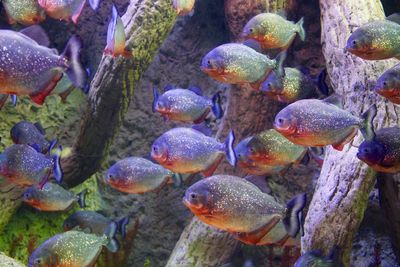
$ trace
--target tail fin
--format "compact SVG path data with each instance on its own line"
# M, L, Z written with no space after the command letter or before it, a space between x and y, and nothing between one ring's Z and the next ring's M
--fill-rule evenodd
M283 51L279 53L275 59L276 60L275 73L278 78L283 77L285 75L283 66L283 62L284 62L287 56L287 52L285 51Z
M11 102L14 108L15 107L16 107L18 99L17 95L13 94L10 95L11 99Z
M213 102L212 111L213 113L217 119L221 119L223 116L223 111L221 105L221 99L220 92L217 92L212 98L212 104Z
M232 166L236 166L237 160L233 145L235 140L235 136L233 131L230 131L230 132L227 138L224 143L224 147L226 155L228 161Z
M120 232L123 239L126 237L127 229L126 231L127 225L128 225L130 220L128 216L124 217L122 219L118 220L117 225L118 223L118 228Z
M133 56L130 52L125 49L126 43L126 38L125 31L122 19L119 15L115 5L113 5L112 12L112 17L108 27L107 36L107 43L106 47L104 51L105 54L110 55L114 57L122 55L122 56L127 57Z
M86 207L85 198L86 198L86 194L88 190L86 189L84 189L84 190L80 192L77 196L77 200L80 207L82 208Z
M308 153L311 158L313 158L316 163L321 167L322 167L324 160L324 148L318 147L309 147L308 149Z
M74 35L70 39L61 57L68 60L68 67L66 71L65 71L68 76L76 88L84 88L86 81L86 73L80 62L79 56L81 47L82 47L82 42L78 36Z
M303 25L304 21L304 18L301 18L296 24L296 25L298 28L298 32L299 36L302 41L305 41L306 35L306 33Z
M59 182L59 185L62 181L63 177L63 173L60 162L60 156L62 149L62 147L60 146L55 154L52 155L53 165L53 174L58 184Z
M52 140L51 141L49 145L48 150L47 149L49 156L51 152L54 148L58 141L57 138Z
M99 6L100 0L89 0L89 3L91 7L93 10L97 10L98 6Z
M156 111L156 105L159 97L159 93L157 89L157 88L154 87L153 90L153 95L152 110L154 114Z
M174 186L175 187L177 188L181 186L183 181L182 175L178 173L173 173L172 175L172 179Z
M321 94L325 95L323 96L328 96L329 94L329 88L327 84L326 83L327 70L324 68L319 74L316 82L319 90Z
M0 94L0 109L4 106L8 98L8 94Z
M306 194L304 193L299 195L298 195L293 198L287 203L285 216L283 220L283 223L287 232L291 237L295 237L298 234L299 230L302 230L302 211L304 208L306 204L307 200Z
M115 237L118 227L117 223L113 222L107 227L104 234L107 236L108 240L108 244L107 242L106 246L109 251L114 253L118 251L119 247L119 245Z
M377 108L375 104L374 104L362 115L363 123L363 124L360 129L360 130L362 134L366 140L372 140L375 138L375 134L373 125L373 121L375 117L377 114Z

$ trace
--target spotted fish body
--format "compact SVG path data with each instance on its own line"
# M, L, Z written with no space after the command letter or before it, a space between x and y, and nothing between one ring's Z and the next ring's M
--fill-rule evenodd
M70 231L55 235L44 242L33 252L29 258L28 267L46 267L50 266L67 267L86 267L93 266L97 260L103 246L105 246L114 252L117 250L116 242L113 238L117 227L113 225L112 230L108 230L106 235L99 236L78 231Z
M312 251L306 253L299 258L296 262L293 267L339 267L343 266L342 264L337 261L333 259L327 258L322 256L319 252L315 251L316 252Z
M46 11L47 15L55 19L63 20L68 21L72 20L76 24L87 0L38 0L39 5ZM94 8L91 1L92 8ZM96 1L96 2L98 6L98 1Z
M38 4L37 0L3 0L2 3L5 9L11 23L19 23L25 25L30 25L37 24L45 20L45 13L43 9Z
M165 119L182 122L202 123L209 113L212 110L218 119L222 117L222 109L220 105L220 98L219 93L215 95L212 100L196 93L189 89L185 89L176 88L176 89L169 90L159 96L155 88L154 95L153 110L161 114Z
M390 20L380 20L367 23L368 24L363 25L353 32L349 38L345 49L349 52L363 59L370 60L381 60L391 58L393 57L400 58L400 25Z
M187 174L201 172L207 176L211 175L215 170L225 154L231 165L236 165L236 158L233 149L234 136L232 131L224 143L220 143L214 138L207 136L196 130L188 128L175 128L166 132L153 143L151 155L153 159L166 168L176 173L182 173Z
M299 70L295 68L285 68L284 71L285 75L283 79L278 78L276 74L273 71L262 84L261 87L261 91L272 97L280 102L285 103L292 103L300 99L315 98L319 96L316 84L306 75Z
M64 211L69 209L76 203L80 203L81 207L84 207L84 197L85 191L77 195L73 193L54 183L48 182L41 189L34 185L28 188L25 192L23 197L23 201L29 205L41 211Z
M80 42L76 36L72 37L67 46L67 54L71 55L71 60L67 59L64 55L59 56L51 49L40 45L25 35L24 34L8 30L0 30L0 93L20 95L29 95L34 102L38 104L42 104L48 94L49 95L61 78L64 71L69 75L78 87L84 86L85 74L78 61Z
M89 229L91 233L99 235L103 234L108 226L112 223L112 220L106 217L101 214L94 211L78 211L71 215L64 221L63 226L64 231L69 231L73 229L78 228L82 230L86 230Z
M360 145L357 157L361 160L368 164L370 167L379 172L390 173L396 173L400 172L400 127L390 127L388 128L383 128L378 130L374 139L366 140Z
M5 150L0 155L0 175L3 176L13 183L24 186L29 186L37 184L43 181L43 179L49 176L53 167L53 162L51 158L49 158L43 154L38 152L33 148L27 145L13 145Z
M194 6L195 4L195 0L173 0L173 6L176 11L177 11L178 15L183 16L189 15L193 13Z
M269 129L260 133L256 135L252 138L247 145L247 155L250 160L261 163L274 166L285 166L294 163L299 163L303 159L307 152L307 148L303 146L297 145L291 142L277 131L273 129Z
M44 154L48 152L49 148L51 148L51 143L46 139L44 134L43 129L39 124L35 124L25 121L21 121L13 126L10 132L11 138L15 144L25 144L31 146L36 146L40 152Z
M374 87L375 92L382 96L386 98L393 103L398 104L400 104L400 64L398 64L384 72L378 79L375 88Z
M280 111L275 117L274 128L285 137L295 144L305 146L317 147L331 145L338 150L342 150L345 144L349 143L357 133L359 128L365 137L372 135L372 121L376 114L376 106L372 106L369 110L362 115L362 118L357 117L335 105L328 102L330 100L305 99L307 100L300 100L289 105Z
M237 157L237 164L242 170L248 174L255 175L260 175L273 174L278 173L284 170L285 166L274 166L268 165L258 162L252 161L254 160L249 159L248 154L248 148L247 146L249 142L253 137L251 136L244 139L236 145L235 149L235 153Z
M117 162L112 166L110 167L106 174L106 182L112 187L122 192L132 194L142 194L148 192L155 191L160 189L169 182L172 183L173 180L177 179L173 172L165 168L146 159L137 157L128 157Z
M201 70L216 80L224 83L235 84L251 84L253 88L258 89L259 85L268 75L273 69L277 70L279 76L282 72L281 65L286 55L282 53L278 60L268 58L267 56L260 53L245 45L234 43L220 45L208 53L202 60L201 66Z
M298 34L303 42L305 39L305 32L303 26L303 18L296 24L292 22L287 20L281 16L276 14L270 13L263 13L257 15L250 20L245 26L242 32L242 37L246 39L251 39L255 40L260 43L263 49L276 49L280 48L286 50L290 46L297 34Z
M300 222L296 219L299 215L292 215L299 213L305 205L305 195L297 196L287 208L275 201L273 197L262 192L258 187L246 180L235 176L223 175L216 175L211 177L204 179L196 183L187 189L183 202L200 220L207 224L231 233L236 237L243 238L243 241L260 245L260 240L279 224L285 224L286 231L280 238L285 243L289 238L288 233L294 237L299 230ZM248 238L254 234L265 231L266 233L253 240L246 239L246 232ZM292 217L291 221L292 225L287 225L287 218Z

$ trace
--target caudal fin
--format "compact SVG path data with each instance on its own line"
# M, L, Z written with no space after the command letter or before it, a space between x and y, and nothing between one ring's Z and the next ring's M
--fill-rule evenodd
M57 182L57 183L61 184L61 183L63 179L63 172L61 167L60 158L61 153L62 149L62 147L60 146L55 154L52 155L53 165L53 174Z
M82 208L86 207L85 198L86 200L86 195L88 190L86 189L84 189L84 190L80 192L77 196L78 203L81 208Z
M152 110L154 114L156 111L156 106L158 101L159 95L158 89L154 87L153 90L153 95Z
M221 119L223 116L223 111L221 105L221 99L220 92L217 92L212 98L212 104L213 102L212 111L214 115L215 115L216 119Z
M302 41L305 41L306 35L306 33L303 25L304 23L304 18L301 18L296 24L296 25L298 28L298 32L299 36Z
M174 186L176 188L182 187L181 186L183 182L183 179L181 174L177 173L173 173L171 178Z
M82 42L78 36L74 35L70 39L61 57L67 60L68 69L65 71L71 81L75 87L80 88L84 88L86 83L86 73L80 62L79 56L81 47L82 47Z
M374 119L377 114L377 108L375 104L374 104L362 115L363 123L363 124L360 129L361 132L363 136L366 140L372 140L375 138L375 134L373 125L373 121Z
M284 62L287 56L287 52L285 51L281 51L283 52L279 53L275 59L276 60L275 73L277 77L283 77L285 75L283 66L283 62Z
M112 11L112 17L108 27L107 36L107 44L104 52L106 55L110 55L114 57L122 55L122 56L129 57L133 55L125 49L126 42L126 38L124 26L122 20L118 14L118 12L115 6L113 6Z
M89 0L89 3L91 7L93 10L97 10L98 6L99 6L100 0Z
M104 234L107 236L108 240L108 244L107 242L106 246L109 251L114 253L118 251L119 247L119 245L116 239L115 238L116 233L118 229L118 227L117 223L113 222L107 227Z
M327 96L329 95L329 88L327 84L326 83L327 70L324 68L319 74L317 78L317 83L318 89L322 95Z
M226 153L226 157L228 161L232 166L236 166L237 160L233 145L235 140L235 136L233 131L230 131L230 132L227 138L224 143L225 153Z
M284 218L283 221L282 221L288 234L292 237L295 237L298 233L301 228L302 231L302 211L304 208L306 204L307 200L306 194L304 193L299 195L298 195L291 199L287 204L286 209L286 213Z
M128 216L127 216L125 217L124 217L117 222L119 231L120 232L123 239L126 237L127 230L126 230L130 220Z

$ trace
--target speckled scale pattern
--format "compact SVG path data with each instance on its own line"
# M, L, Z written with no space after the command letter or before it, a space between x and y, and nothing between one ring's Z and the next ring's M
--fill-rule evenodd
M84 231L88 230L92 233L97 235L101 235L105 233L106 228L112 223L112 220L106 217L101 214L94 211L78 211L68 217L64 222L63 226L64 230L70 230L76 227Z
M287 47L292 42L296 35L299 30L298 26L294 23L285 19L281 16L276 14L270 13L262 13L252 18L246 25L244 29L244 33L248 33L248 29L252 28L254 33L247 36L253 39L258 40L264 49L273 49Z
M67 61L54 53L52 49L38 45L35 41L20 33L7 30L0 30L0 93L8 93L20 95L30 95L38 93L50 84L57 75L61 75L62 71L67 67Z
M317 97L318 95L316 86L311 79L297 69L293 68L285 68L285 75L281 83L280 80L273 71L262 84L262 90L266 90L270 94L274 95L274 98L283 103L292 103L298 100L303 99Z
M390 127L388 128L384 128L380 129L376 132L376 136L375 140L384 145L386 153L383 159L383 164L389 166L390 169L395 169L398 173L400 170L400 127ZM385 167L382 168L385 169Z
M30 146L26 145L14 145L4 150L0 155L0 175L5 177L12 182L16 184L29 186L31 185L38 184L51 170L53 163L51 159L47 157L43 154L38 152Z
M188 128L175 128L166 132L154 142L153 146L161 147L168 156L166 162L159 162L164 167L177 173L192 173L201 172L206 170L221 157L225 154L224 148L224 144L218 142L215 138L209 137L198 131Z
M283 133L283 135L291 141L297 144L307 146L321 146L339 143L347 137L362 124L362 120L349 112L329 103L315 99L307 99L305 100L300 100L289 105L277 114L276 119L282 116L286 118L290 118L295 120L296 130L294 134L287 135Z
M10 133L11 133L11 137L14 143L17 144L23 144L32 145L36 144L40 149L41 152L43 153L47 152L48 148L49 148L50 144L46 139L44 135L40 132L36 126L30 122L22 121L13 126Z
M374 21L366 24L357 29L350 37L362 42L366 46L356 53L356 55L361 54L363 58L372 60L385 59L393 57L400 57L400 25L394 22L387 20L382 20L378 21ZM368 53L363 53L366 51Z
M282 218L285 208L274 200L273 197L262 192L258 187L244 179L235 176L223 175L216 175L199 181L188 189L186 195L190 195L190 193L195 192L203 193L207 192L207 197L208 201L206 205L208 212L205 216L198 216L201 220L220 229L232 232L249 232L257 230L268 223L273 217Z
M109 184L118 190L128 193L143 193L155 190L169 181L172 177L173 173L165 168L146 159L137 157L128 157L117 162L107 171L106 180Z
M249 142L248 147L248 151L252 148L255 152L255 157L253 158L250 152L249 158L253 160L262 162L262 163L275 166L280 165L284 166L292 163L299 162L304 156L307 151L306 147L294 144L274 129L269 129L258 134Z
M390 101L397 104L400 104L400 64L398 64L393 67L385 71L378 79L376 83L376 85L374 89L377 93L385 97Z
M38 188L38 186L34 185L30 187L25 191L24 196L24 202L30 203L31 202L34 204L30 204L39 210L48 211L60 211L67 210L72 205L77 202L78 198L75 194L54 183L49 182L44 185L42 189Z
M173 0L173 5L174 9L178 12L178 14L183 16L186 15L190 14L193 10L195 4L195 0Z
M214 64L221 66L223 66L224 74L212 77L222 82L234 84L253 83L259 82L261 80L276 66L277 62L270 59L266 56L257 52L250 47L240 44L231 43L222 45L214 49L203 58L203 67L209 59Z
M21 24L26 25L30 25L38 23L45 19L45 13L43 9L38 4L37 0L3 0L2 3L10 19Z
M157 103L161 111L159 112L169 119L176 121L187 122L192 122L202 117L206 113L210 112L212 105L213 105L211 100L203 96L198 95L190 90L186 89L181 89L177 89L169 90L167 91L159 97Z
M36 267L33 263L36 258L41 258L44 264L38 266L48 266L71 267L86 267L91 265L97 258L101 251L102 247L107 244L108 240L105 235L99 236L77 231L69 231L58 235L57 235L47 240L36 249L30 257L28 266ZM51 263L55 265L45 265Z

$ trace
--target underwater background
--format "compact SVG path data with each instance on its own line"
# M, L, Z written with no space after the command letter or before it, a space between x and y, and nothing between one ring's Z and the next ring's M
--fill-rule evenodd
M121 248L116 254L104 251L95 266L293 266L300 254L300 248L282 248L278 246L252 246L243 244L224 232L203 224L181 203L186 189L202 176L197 176L180 187L166 186L159 191L142 194L125 194L111 188L104 180L106 170L119 160L130 156L147 157L154 140L170 129L184 124L164 120L152 111L153 87L161 89L170 84L185 88L192 86L200 87L206 97L221 91L224 118L212 123L213 134L223 141L231 128L235 133L237 142L272 126L273 118L286 105L272 100L261 92L217 82L200 70L200 62L209 51L221 44L238 41L240 32L247 21L255 15L267 11L285 10L289 20L296 21L305 17L306 42L296 39L290 48L284 66L307 66L314 77L326 66L321 40L320 3L310 0L267 1L249 0L197 0L192 16L177 16L169 0L114 1L102 0L96 12L86 5L76 25L48 18L41 25L51 38L51 46L61 51L72 34L78 34L84 43L81 53L82 63L91 70L91 90L87 96L80 90L74 90L64 104L58 96L48 96L43 106L34 105L28 98L19 97L17 106L5 105L0 112L0 150L12 145L9 133L12 126L20 121L40 122L49 137L56 137L63 146L62 156L66 158L75 152L77 156L72 163L68 162L67 185L76 193L88 189L85 209L98 211L115 220L129 215L127 238L120 240ZM62 231L62 224L69 215L80 209L77 205L65 212L42 213L21 203L22 188L10 188L3 178L0 196L1 215L0 222L0 252L26 265L30 255L36 247L47 239ZM390 213L379 205L377 188L373 188L366 201L358 203L362 220L351 245L351 266L400 266L396 253L400 244L393 245L393 231L399 235L399 220L396 227L389 223ZM286 172L283 179L280 175L271 175L262 180L264 188L282 204L295 195L306 191L310 201L322 168L312 160L307 165L295 165ZM107 38L107 28L113 3L121 15L125 25L129 25L129 42L134 55L132 59L102 57ZM388 0L381 3L386 15L400 11L400 3ZM244 178L244 172L223 162L216 172L234 174ZM96 100L102 103L101 110L106 116L97 116L91 125L90 113L95 113ZM391 186L399 198L400 178L394 175ZM10 28L3 9L0 20L1 29ZM381 1L362 0L356 5L379 5ZM391 119L399 121L392 103L388 108ZM8 266L7 259L0 253L0 266ZM355 2L350 0L342 2L344 13L347 2ZM79 152L73 150L73 146L83 149ZM103 81L100 76L105 75L109 81ZM357 102L357 93L350 101ZM357 106L352 109L358 114ZM92 131L89 135L84 129ZM128 10L129 15L122 16ZM336 90L330 86L330 92Z

